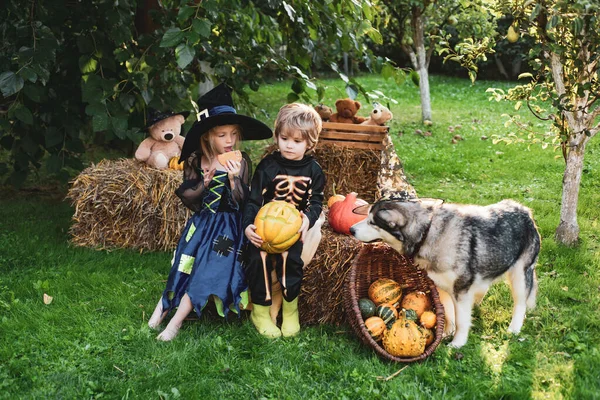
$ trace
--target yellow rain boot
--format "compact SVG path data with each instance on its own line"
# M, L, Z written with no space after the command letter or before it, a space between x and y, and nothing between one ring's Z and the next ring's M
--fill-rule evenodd
M282 323L281 332L284 337L291 337L296 335L300 330L299 316L298 309L298 296L293 301L287 302L284 298L283 302L282 315Z
M252 322L260 334L266 337L271 338L276 338L280 337L282 333L278 327L272 322L270 314L270 307L256 304L253 304L250 318Z

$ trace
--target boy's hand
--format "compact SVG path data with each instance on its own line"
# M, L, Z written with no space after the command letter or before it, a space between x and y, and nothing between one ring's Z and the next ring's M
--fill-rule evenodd
M262 238L256 233L256 227L253 223L246 228L244 233L248 239L255 247L260 248L263 242Z
M300 241L304 242L305 236L309 228L310 222L307 216L302 212L300 212L300 213L302 217L302 224L298 232L301 233Z

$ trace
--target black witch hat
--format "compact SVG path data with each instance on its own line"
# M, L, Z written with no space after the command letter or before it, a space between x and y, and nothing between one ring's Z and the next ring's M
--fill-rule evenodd
M197 103L200 110L199 119L192 127L185 136L185 141L181 153L180 162L186 159L195 151L199 149L201 136L214 127L224 125L231 125L235 124L241 126L243 140L260 140L267 139L272 137L272 130L266 125L258 120L248 116L237 114L231 94L231 90L225 83L221 83L198 99Z
M185 120L190 113L189 111L185 111L177 113L171 112L172 111L162 112L152 108L151 107L148 111L146 125L143 130L148 130L151 126L167 118L177 115L182 115Z

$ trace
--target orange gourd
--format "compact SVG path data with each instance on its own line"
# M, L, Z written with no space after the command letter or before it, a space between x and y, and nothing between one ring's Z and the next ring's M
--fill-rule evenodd
M423 292L412 292L407 294L406 294L401 303L401 307L406 309L410 309L414 310L419 318L426 311L431 310L431 302L428 295Z
M389 303L395 305L400 299L402 295L402 287L395 281L391 279L385 278L380 278L375 281L369 286L368 293L369 298L377 305L385 303Z
M183 170L183 162L179 163L179 161L178 163L179 157L172 157L169 161L168 166L170 169L179 170Z
M299 230L302 224L302 218L298 210L291 204L284 201L273 201L264 205L259 211L255 219L256 233L262 238L263 242L261 249L271 254L278 254L287 250L299 239L300 235Z
M335 188L335 182L332 186L333 195L329 197L328 201L327 202L327 207L330 208L335 203L339 201L343 201L345 198L345 196L341 195L336 193Z
M425 350L426 342L426 338L421 330L414 321L403 319L399 319L394 323L390 329L385 335L383 339L383 344L386 351L393 356L402 357L415 357L421 355Z
M377 341L381 340L386 332L387 328L385 323L383 319L377 316L373 316L368 318L365 322L365 326L367 330L373 339L373 340Z
M436 324L437 320L436 314L431 311L424 311L420 318L420 322L422 326L429 329L433 328Z
M346 234L350 234L350 227L355 224L365 219L368 216L353 213L353 209L359 206L368 204L367 202L361 199L357 199L357 193L353 192L345 196L344 200L335 202L331 206L328 215L328 223L335 232Z

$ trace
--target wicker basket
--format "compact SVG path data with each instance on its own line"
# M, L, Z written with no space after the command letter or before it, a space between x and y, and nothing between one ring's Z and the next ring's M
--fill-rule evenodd
M384 244L365 245L354 260L348 275L344 295L344 304L348 321L362 342L373 349L378 355L384 359L396 362L407 363L423 360L432 354L442 339L445 319L443 307L440 301L439 294L433 282L427 277L425 272L416 267L411 260L398 254L395 250ZM408 358L402 358L391 355L379 344L373 340L366 328L358 306L358 299L367 297L370 284L379 278L389 278L401 283L404 291L408 292L417 290L425 292L430 296L437 319L434 341L425 349L424 353L416 357Z

